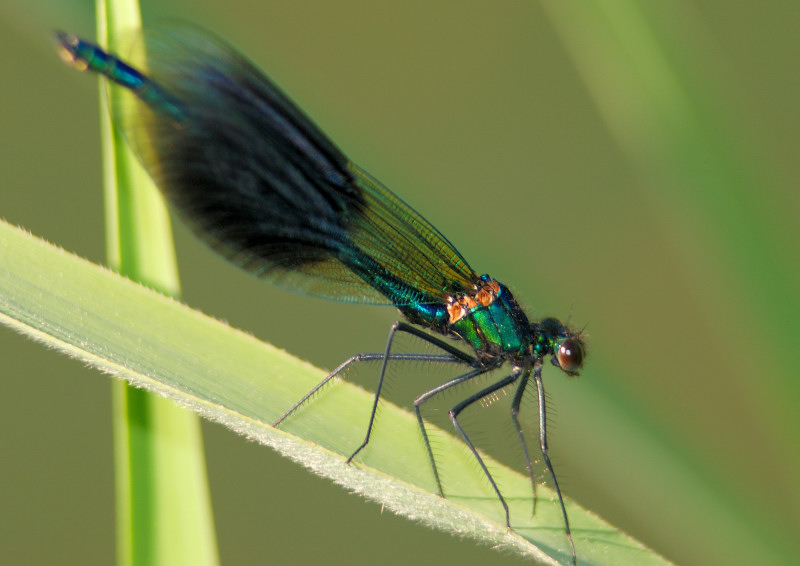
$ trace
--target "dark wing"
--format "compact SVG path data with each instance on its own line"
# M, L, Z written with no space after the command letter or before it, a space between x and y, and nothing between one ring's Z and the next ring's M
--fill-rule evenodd
M118 122L158 186L199 235L230 260L259 277L290 290L338 300L366 303L440 302L445 296L471 288L478 277L450 242L425 219L347 158L262 72L220 40L196 28L189 26L145 33L146 61L137 65L151 80L150 90L140 88L133 103L124 104Z

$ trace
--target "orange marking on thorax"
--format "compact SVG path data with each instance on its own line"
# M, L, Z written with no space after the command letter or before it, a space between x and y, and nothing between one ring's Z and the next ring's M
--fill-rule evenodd
M492 280L475 289L474 296L468 295L462 295L450 297L446 308L449 316L449 324L452 324L462 319L473 309L479 305L487 307L493 303L500 290L498 283Z

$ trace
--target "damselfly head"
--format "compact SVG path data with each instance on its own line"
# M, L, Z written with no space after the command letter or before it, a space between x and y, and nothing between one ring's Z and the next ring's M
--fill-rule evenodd
M585 356L584 348L583 344L578 336L571 336L556 344L554 350L554 354L551 359L553 364L558 366L569 375L574 376L578 375L578 370L582 367Z
M586 352L582 332L574 332L558 320L554 318L547 318L530 326L539 346L538 353L534 347L534 352L542 356L551 355L551 363L571 376L577 376L586 356Z

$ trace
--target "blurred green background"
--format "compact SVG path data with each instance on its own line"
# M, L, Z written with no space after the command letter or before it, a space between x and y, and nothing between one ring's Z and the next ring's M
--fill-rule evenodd
M508 283L536 316L554 315L588 325L590 357L580 380L567 380L555 370L544 373L553 411L550 441L566 494L679 564L800 564L800 478L799 286L798 103L798 12L792 3L618 2L604 9L591 2L403 3L170 0L143 4L145 24L171 17L194 21L229 39L270 74L352 158L423 213L455 243L475 269ZM114 559L109 378L2 329L2 394L0 398L0 561L4 564L110 564ZM0 116L0 216L99 264L104 257L96 82L65 67L54 54L48 33L56 27L93 37L93 4L87 1L9 0L0 5L0 59L3 71ZM216 425L205 426L208 463L222 564L407 563L514 564L521 560L434 532L388 514ZM382 348L392 309L339 305L275 290L226 264L175 225L185 302L328 369L352 353ZM486 449L514 464L513 441ZM421 391L427 383L416 381L408 391Z

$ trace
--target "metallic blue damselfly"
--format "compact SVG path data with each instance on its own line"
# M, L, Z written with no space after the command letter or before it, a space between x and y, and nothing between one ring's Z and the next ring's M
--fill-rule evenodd
M577 375L586 354L581 335L552 317L531 322L505 285L487 275L478 275L455 248L434 226L344 155L263 73L220 39L190 26L146 34L147 74L85 40L60 32L56 34L62 58L73 66L100 74L136 95L134 108L118 118L127 138L158 187L199 236L234 263L270 282L293 291L342 301L394 305L406 320L393 323L384 352L351 356L273 424L279 426L325 384L351 366L369 360L382 362L365 438L348 459L348 463L368 445L389 359L462 364L465 372L418 396L413 404L439 495L445 495L421 410L425 402L451 388L507 366L505 375L455 405L449 412L451 422L476 459L504 508L506 525L511 526L508 505L487 466L458 419L463 410L509 386L515 386L510 414L533 482L533 468L518 416L523 395L532 379L537 394L540 451L555 488L574 564L577 559L564 501L548 454L545 397L541 371L545 357L568 375ZM397 333L411 334L437 348L437 354L392 354ZM455 347L452 339L461 340L469 350Z

